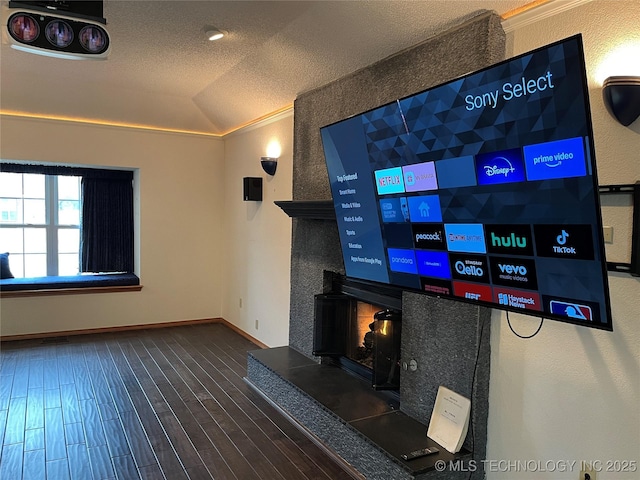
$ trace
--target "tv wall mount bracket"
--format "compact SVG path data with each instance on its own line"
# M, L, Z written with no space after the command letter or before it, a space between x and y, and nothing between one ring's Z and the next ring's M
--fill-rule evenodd
M607 267L608 271L628 273L634 276L640 276L640 180L633 184L609 185L603 185L599 186L599 191L600 195L620 194L631 195L632 197L633 218L630 263L612 262L607 261Z

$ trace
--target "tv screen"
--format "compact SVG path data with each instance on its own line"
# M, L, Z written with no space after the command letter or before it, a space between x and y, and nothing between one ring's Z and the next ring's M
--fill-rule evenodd
M347 277L394 285L406 289L612 331L612 325L592 131L581 35L577 35L320 129L334 204Z

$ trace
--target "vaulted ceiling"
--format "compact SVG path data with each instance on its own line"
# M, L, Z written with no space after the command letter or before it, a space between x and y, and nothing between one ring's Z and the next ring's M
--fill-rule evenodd
M223 134L291 105L298 94L325 84L419 42L484 10L493 10L503 15L529 4L530 0L317 1L272 1L104 0L104 15L111 40L111 53L106 61L80 61L44 57L12 49L6 41L5 25L0 55L0 107L3 112L61 117L118 124L133 124L166 129ZM210 24L229 33L225 38L211 43L205 36L204 27ZM10 11L7 0L2 0L2 18L4 26Z

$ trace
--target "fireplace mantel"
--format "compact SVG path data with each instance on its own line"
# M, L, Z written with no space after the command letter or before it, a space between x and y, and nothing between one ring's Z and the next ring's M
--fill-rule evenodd
M320 220L335 220L335 212L333 202L332 200L306 200L304 201L275 201L274 203L278 206L291 218L300 218Z

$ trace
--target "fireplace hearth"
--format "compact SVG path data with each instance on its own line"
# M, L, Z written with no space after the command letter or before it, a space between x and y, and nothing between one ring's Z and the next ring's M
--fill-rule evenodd
M308 337L313 336L313 350L306 353L290 346L251 352L248 359L248 382L321 444L326 446L369 479L436 480L481 480L485 472L435 471L435 462L466 461L486 458L486 424L488 404L490 309L426 296L349 278L325 270L322 293L314 296L313 327L306 330ZM409 462L402 459L403 454L427 446L438 446L425 435L439 385L444 385L472 400L472 427L460 452L452 454L441 448L439 453ZM405 364L413 364L415 368L405 369ZM455 363L449 360L455 351Z

